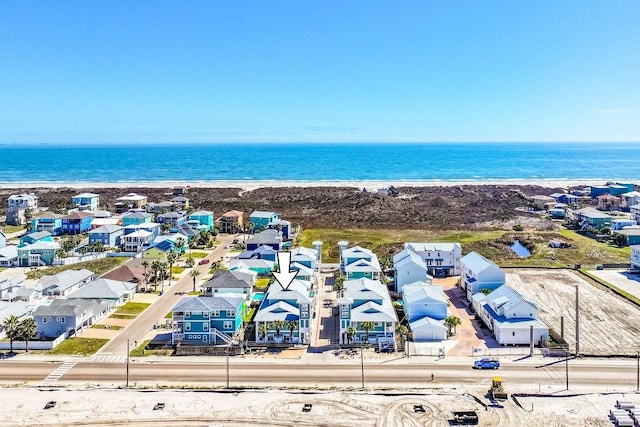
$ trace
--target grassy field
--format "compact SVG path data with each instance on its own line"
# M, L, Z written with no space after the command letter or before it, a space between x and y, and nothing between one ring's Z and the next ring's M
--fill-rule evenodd
M95 324L91 326L91 328L96 329L101 329L116 330L120 330L124 328L122 326L112 325Z
M81 355L88 356L93 354L106 344L109 340L105 339L85 338L70 338L65 340L55 348L48 352L48 354L67 355Z
M130 357L139 357L156 355L165 356L171 356L174 351L173 349L145 350L144 349L150 341L147 340L135 348L130 351Z
M172 267L172 274L178 274L182 273L185 269L184 267L179 267L176 266Z
M10 234L15 233L26 229L26 225L21 225L17 226L11 225L5 225L3 230L5 234Z
M255 286L256 289L262 290L266 290L267 287L269 282L269 279L265 278L263 279L257 279L254 286Z
M130 258L118 257L107 257L102 259L61 266L55 266L29 271L26 273L28 279L38 279L45 275L54 275L63 271L70 270L74 270L87 269L93 272L97 275L101 275L115 268Z
M629 263L630 249L612 246L581 235L571 230L565 230L558 232L527 231L523 232L495 231L439 231L415 230L362 230L308 229L301 232L299 245L311 248L313 240L321 240L323 244L323 262L338 262L337 242L341 240L349 241L349 247L357 245L373 250L379 257L392 256L400 251L404 242L457 242L461 243L464 254L476 251L501 266L520 266L565 267L569 265L580 264L586 266L593 266L605 263ZM532 255L528 258L519 258L509 249L509 245L515 238L534 247ZM572 244L571 248L557 249L548 247L549 239L560 238Z
M191 252L187 252L187 256L191 255L190 256L195 259L200 259L205 258L208 254L208 253L200 251L189 251Z
M134 315L138 315L151 305L150 303L128 302L127 303L119 307L115 314Z

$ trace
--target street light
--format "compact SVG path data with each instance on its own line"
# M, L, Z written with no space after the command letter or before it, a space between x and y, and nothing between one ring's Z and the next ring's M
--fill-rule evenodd
M226 388L229 389L230 387L230 372L229 357L230 349L232 342L228 342L230 343L227 345L226 360Z
M565 350L565 368L566 386L566 390L569 390L569 371L568 367L569 351L568 344Z
M131 341L127 340L127 345L126 364L126 383L125 388L128 388L129 386L129 366L130 346L130 342Z

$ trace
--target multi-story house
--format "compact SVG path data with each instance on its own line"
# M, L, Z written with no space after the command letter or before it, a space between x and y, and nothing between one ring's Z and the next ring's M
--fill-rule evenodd
M35 291L42 297L64 297L86 285L88 283L96 276L92 271L85 269L81 270L67 270L54 275L46 275L41 277L34 287Z
M120 214L128 211L132 209L137 209L144 208L147 203L147 197L134 193L130 193L126 195L117 199L116 203L114 204L115 208L115 212Z
M344 282L343 296L338 299L340 324L340 343L376 343L382 348L395 349L395 342L396 327L398 320L397 315L393 306L387 287L378 281L365 278L355 280L348 280ZM353 336L349 333L351 327L355 329ZM367 330L366 324L371 324L372 329Z
M27 211L34 213L38 210L38 197L33 194L20 194L18 195L11 195L8 199L8 205L6 213L6 223L9 225L21 225L27 223L27 216L25 215Z
M189 215L189 221L197 221L199 225L204 226L203 230L209 231L214 228L214 213L211 211L202 210L200 211L196 211ZM201 229L196 223L196 228Z
M87 211L76 211L62 218L62 232L66 234L79 234L87 232L91 229L91 223L93 219L93 214Z
M640 270L640 245L632 245L631 247L630 245L631 253L630 258L631 266L631 270L637 271Z
M263 211L255 211L250 214L249 220L253 225L254 231L257 231L267 229L269 223L276 222L280 220L279 214L275 212Z
M82 193L72 197L72 202L79 210L83 211L85 210L94 211L98 210L99 206L99 195L92 193Z
M221 293L210 297L204 296L182 298L172 310L173 321L175 325L172 335L172 344L191 345L203 346L229 343L241 330L244 316L247 310L247 294Z
M121 245L121 239L123 235L123 227L116 225L104 225L88 232L89 240L89 244L94 244L98 242L102 243L104 246L113 247L117 247Z
M220 225L220 233L227 233L231 234L243 231L243 221L244 213L240 211L234 210L230 210L222 215L222 217L218 220Z
M473 295L484 290L494 290L503 285L506 279L505 272L495 264L476 252L472 252L461 258L461 278L460 285L465 292L467 300L470 301Z
M444 322L448 315L448 300L441 286L431 285L424 282L418 282L411 284L404 285L403 300L404 311L412 334L413 341L439 341L447 339L447 327Z
M152 214L145 212L129 212L131 213L123 214L121 218L123 227L127 227L131 225L137 225L147 223L151 223L153 218Z
M438 277L456 275L460 275L460 260L462 256L462 249L459 243L425 242L427 243L405 243L405 249L412 251L419 255L426 264L428 273L434 277Z
M423 259L416 253L408 249L405 249L393 257L394 271L394 277L395 291L398 293L403 293L403 286L416 282L431 282L433 277L428 274L427 267Z
M21 267L27 267L52 265L55 259L55 255L60 246L57 242L40 241L32 244L21 244L17 246L17 264Z
M347 280L353 280L361 278L366 278L374 280L379 280L381 273L381 268L377 256L370 250L357 246L347 249L348 242L343 241L338 242L339 250L339 258L341 271L344 272Z
M279 234L277 230L268 229L255 234L248 239L246 243L248 251L252 251L257 249L258 247L266 245L271 247L276 251L280 250L282 246L282 239Z
M57 236L62 234L62 219L65 215L61 215L50 212L45 212L36 216L31 219L31 231L44 231L48 232L52 235Z
M154 239L153 233L141 229L134 232L124 235L120 240L124 240L123 247L125 252L141 252L143 245L150 243Z
M167 229L171 232L177 232L182 225L186 223L187 219L186 213L181 211L176 213L175 211L157 215L156 221L163 227L170 227Z
M216 270L212 278L205 283L203 287L205 296L212 296L219 293L230 293L246 295L251 294L257 275L255 272L247 270Z
M94 322L101 317L104 311L100 303L81 299L75 300L57 299L52 301L50 305L40 305L33 313L33 317L36 323L36 336L43 338L56 338L65 333L69 335L80 331L91 326Z

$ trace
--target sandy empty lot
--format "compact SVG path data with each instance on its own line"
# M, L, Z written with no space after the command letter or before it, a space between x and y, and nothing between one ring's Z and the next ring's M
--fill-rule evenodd
M599 289L589 283L570 270L516 269L508 269L507 274L507 283L523 295L537 303L539 312L539 318L556 331L560 332L561 315L565 320L565 338L574 351L576 342L575 325L575 287L579 285L580 307L580 353L601 355L614 354L636 355L634 349L640 342L640 323L638 319L640 309L631 303L605 289Z

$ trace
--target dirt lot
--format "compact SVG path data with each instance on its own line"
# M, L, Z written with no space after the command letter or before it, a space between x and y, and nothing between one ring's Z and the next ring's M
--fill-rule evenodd
M436 391L432 394L407 395L399 394L383 395L353 392L324 392L299 394L280 391L220 393L210 392L168 391L143 392L128 390L60 390L2 389L0 395L1 400L13 402L0 408L0 416L5 426L26 425L38 426L77 425L137 425L146 426L176 424L187 426L215 425L234 426L381 426L449 426L453 410L475 410L479 416L479 425L504 427L523 426L610 426L607 416L608 410L614 407L616 399L633 401L637 406L640 402L636 396L608 395L590 395L519 398L518 403L510 399L500 408L483 408L466 390L452 391ZM424 413L413 412L416 404L424 406ZM42 409L49 400L57 404L51 409ZM308 413L302 411L304 404L313 404ZM154 410L157 403L163 403L162 409Z
M626 355L636 354L632 349L640 340L640 325L637 321L640 309L631 303L605 289L599 289L579 277L572 270L514 269L507 269L507 283L525 296L536 302L538 306L540 319L559 333L561 316L565 317L565 337L573 351L575 347L575 286L579 285L580 305L580 353L585 354L605 355L609 354Z

